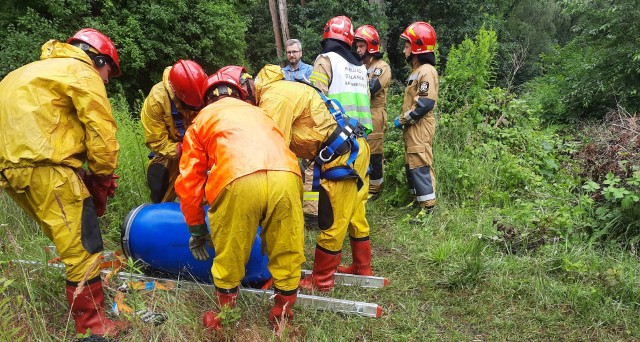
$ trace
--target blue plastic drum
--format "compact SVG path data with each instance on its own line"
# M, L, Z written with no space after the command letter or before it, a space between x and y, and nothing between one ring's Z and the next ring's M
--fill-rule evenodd
M122 226L121 237L122 247L125 255L141 263L149 270L169 274L176 277L212 283L211 269L215 252L209 245L208 250L211 258L206 261L195 260L188 247L188 243L190 236L184 217L180 209L179 203L173 202L154 204L144 204L132 210L126 217ZM271 275L267 268L269 258L261 253L260 227L252 247L250 258L246 266L243 284L248 285L260 284L270 279Z

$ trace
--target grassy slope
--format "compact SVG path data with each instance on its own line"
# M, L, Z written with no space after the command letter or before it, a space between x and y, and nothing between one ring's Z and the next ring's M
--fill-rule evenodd
M385 312L381 319L363 318L297 308L294 328L281 337L275 336L267 327L266 316L271 304L248 295L242 295L239 303L241 319L230 324L225 337L206 335L200 327L201 314L211 306L212 293L204 291L140 293L128 296L129 301L142 303L168 315L168 321L163 325L155 327L134 321L134 329L122 338L126 341L195 341L216 339L229 340L390 341L552 340L632 340L640 338L640 318L638 311L637 258L613 247L594 249L581 244L549 243L535 250L512 253L492 222L499 210L490 206L460 207L447 201L445 196L432 217L424 217L417 223L409 222L410 209L391 207L380 200L370 203L368 213L371 224L375 274L390 278L389 288L377 290L337 287L330 297L380 303ZM2 268L0 272L0 341L17 340L67 341L73 337L73 323L65 314L67 307L63 291L64 278L59 271L47 268L25 268L7 265L7 261L15 258L46 260L43 247L49 244L36 225L2 193L0 197L0 259ZM145 201L147 194L144 182L145 151L138 126L123 118L125 109L118 108L119 140L122 145L120 173L123 179L116 200L110 202L108 215L102 219L108 249L118 248L119 224L130 209ZM311 261L316 231L310 230L307 234L307 258ZM108 292L111 298L117 284L110 284ZM345 258L350 261L349 248L345 244ZM308 261L305 268L312 268Z

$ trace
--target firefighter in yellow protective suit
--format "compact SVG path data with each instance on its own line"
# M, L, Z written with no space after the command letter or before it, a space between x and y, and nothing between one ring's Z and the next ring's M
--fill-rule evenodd
M261 237L269 260L268 268L272 276L275 289L275 304L269 314L269 321L277 329L279 320L292 321L294 313L291 309L296 300L302 264L304 260L304 224L301 206L302 190L300 171L295 155L287 148L283 136L274 123L261 109L246 102L248 94L222 70L208 78L204 101L209 104L200 112L185 135L183 154L180 161L180 174L176 182L176 190L181 201L181 208L192 236L189 245L195 259L207 260L206 242L212 243L216 253L211 270L214 282L219 307L225 306L234 307L238 291L259 225L262 227ZM203 322L206 328L216 330L222 328L217 309L204 313ZM210 234L207 229L203 204L204 197L211 205L208 211Z
M426 213L430 213L436 203L436 181L433 166L432 142L435 134L435 120L433 112L436 106L438 87L438 75L435 67L435 57L434 50L436 42L436 32L427 22L416 22L407 27L401 35L405 42L404 52L407 62L412 66L412 72L407 81L401 115L394 120L395 126L403 129L403 135L405 143L406 173L409 187L415 202Z
M378 196L383 186L383 163L384 159L383 146L384 134L386 129L387 117L386 107L387 95L387 91L392 79L391 70L388 64L382 59L383 54L380 50L380 38L376 29L371 25L363 25L356 30L354 37L354 43L356 50L362 61L366 65L369 82L369 89L371 100L371 113L373 125L373 130L368 136L368 141L371 147L371 171L368 191L371 198Z
M316 161L316 165L323 162L315 157L320 156L328 161L321 165L319 196L319 228L312 275L302 280L300 284L301 288L325 291L331 290L334 285L334 274L340 263L343 242L348 230L353 257L352 266L340 268L340 272L363 275L372 275L371 264L371 250L368 225L355 225L351 223L353 216L363 213L357 210L360 204L358 185L363 186L362 178L366 175L369 163L369 146L364 136L364 128L357 123L352 142L345 141L345 150L339 151L329 158L325 158L324 151L342 133L349 134L338 123L330 111L319 90L307 84L283 81L284 75L279 66L267 65L259 73L255 82L258 104L272 118L283 132L288 146L298 157ZM331 173L339 169L346 171L332 177ZM352 152L356 154L352 165L348 164ZM366 223L366 217L358 219ZM348 148L355 143L356 147Z
M353 44L354 32L351 20L345 16L338 16L329 19L325 25L321 44L322 50L316 59L310 81L326 95L339 101L342 105L347 116L357 119L365 128L367 135L373 130L368 89L367 70L358 57L351 49ZM365 204L368 196L369 176L364 177L365 187L360 189L363 199L359 209L362 213L354 217L364 217ZM369 225L365 220L354 224L363 225Z
M180 156L182 152L182 141L185 131L191 124L202 105L202 86L206 83L207 76L202 67L194 61L188 60L180 60L171 67L167 67L164 71L162 81L154 85L144 103L141 114L141 120L144 130L146 145L152 151L151 158L147 171L147 181L150 191L151 202L156 203L174 201L176 196L174 188L174 184L179 172L178 167Z
M117 184L115 175L119 146L116 140L116 125L105 88L108 78L120 75L119 60L115 45L107 36L93 29L81 29L66 42L51 40L43 45L40 60L10 72L0 83L0 126L6 130L0 137L0 186L24 210L39 223L45 235L53 242L66 269L66 294L77 332L84 334L89 328L92 334L114 336L125 327L127 322L114 322L104 316L104 296L99 267L99 258L103 243L97 217L104 214L108 197L113 197ZM82 167L84 163L88 164L89 174Z
M373 131L373 125L370 108L369 90L366 67L362 63L357 55L351 49L354 37L354 30L350 19L345 16L337 16L328 20L324 28L323 39L321 43L323 50L314 63L314 69L310 78L311 83L329 97L334 98L341 103L347 116L358 120L368 135ZM366 202L368 198L369 180L368 172L362 179L364 184L358 191L359 202L356 211L351 218L350 224L356 231L369 232L369 224L366 219Z

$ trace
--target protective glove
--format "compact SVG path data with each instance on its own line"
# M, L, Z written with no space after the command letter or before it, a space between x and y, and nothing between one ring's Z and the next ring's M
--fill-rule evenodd
M118 185L117 180L121 177L113 173L112 177L111 184L108 194L108 197L112 198L115 196L115 192L118 187Z
M117 185L116 181L119 177L115 175L109 175L103 176L99 175L91 174L88 189L92 196L98 218L99 217L103 216L106 208L107 198L114 196Z
M183 143L182 142L178 142L176 145L176 155L179 160L182 154Z
M88 171L83 168L79 168L75 170L76 172L87 188L88 189L90 189L91 183L91 175Z
M399 116L394 119L394 126L397 128L402 129L403 127L403 126L400 122L400 118Z
M205 261L209 259L209 254L207 250L207 242L211 240L211 236L208 232L206 224L205 223L197 225L188 227L191 234L189 242L189 247L192 254L194 258L201 261Z

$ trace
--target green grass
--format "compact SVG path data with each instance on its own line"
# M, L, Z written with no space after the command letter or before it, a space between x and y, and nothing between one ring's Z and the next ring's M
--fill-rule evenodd
M296 308L295 328L287 333L288 340L327 341L380 341L545 340L632 340L640 337L638 303L640 299L636 257L615 248L596 249L579 246L567 248L562 244L547 244L534 252L517 255L508 254L490 223L491 214L470 215L472 210L440 206L426 223L414 225L401 219L407 214L380 202L369 204L374 256L373 265L375 273L389 278L391 282L387 288L378 290L337 287L331 297L379 303L385 311L381 319L364 318ZM8 266L5 261L16 258L46 261L43 249L49 241L25 219L27 229L3 230L3 241L11 235L18 243L3 245L1 277L15 281L5 286L0 312L8 307L12 315L0 317L0 324L14 328L27 340L60 341L73 337L73 323L67 319L62 273L52 268ZM134 329L122 338L127 341L190 341L210 338L200 327L201 313L210 307L213 295L209 290L142 293L135 297L145 305L168 316L168 322L157 327L134 321ZM227 340L280 340L267 327L266 316L271 303L250 295L242 294L239 303L241 318L225 330ZM311 260L315 231L307 231L307 258ZM3 195L3 208L12 208ZM107 291L112 297L116 284L112 284ZM346 244L345 259L349 258Z
M517 184L536 185L534 189L511 193L511 185L501 185L499 167L505 158L463 155L477 161L471 181L477 185L467 184L454 172L464 151L456 144L441 144L436 148L442 184L439 203L433 215L410 220L414 212L401 205L403 187L390 182L379 200L368 203L368 216L372 229L373 267L376 275L387 277L391 281L386 289L362 289L339 286L327 296L376 303L383 307L383 317L378 319L357 317L296 307L294 327L278 337L269 329L266 318L272 302L247 294L240 295L239 310L232 312L223 335L211 336L201 328L201 314L212 306L213 293L206 289L139 292L126 298L131 304L148 307L167 316L164 325L153 326L132 318L133 328L122 337L122 341L200 341L204 340L251 341L515 341L615 341L640 339L640 290L638 259L633 250L621 249L617 244L597 245L584 242L580 237L564 238L562 234L540 233L540 227L547 225L561 229L565 215L570 220L580 215L576 210L583 204L569 191L578 183L564 176L555 178L552 185L525 170L513 176ZM26 267L8 262L13 259L48 260L43 247L51 244L36 225L2 192L0 202L0 341L69 341L75 336L73 322L68 318L62 271L47 267ZM129 119L123 106L116 105L121 151L118 173L122 177L116 198L109 202L107 215L101 219L107 250L119 249L120 225L128 211L149 199L145 179L146 151L139 123ZM306 230L306 269L311 269L317 230ZM108 306L119 283L110 283L107 288ZM345 241L343 261L350 261L349 241ZM472 194L454 190L453 185L467 189L479 191ZM511 235L498 230L499 226L511 230ZM388 176L400 174L390 166ZM439 139L450 133L444 129ZM396 143L391 133L390 146Z

